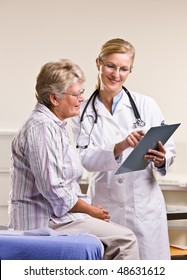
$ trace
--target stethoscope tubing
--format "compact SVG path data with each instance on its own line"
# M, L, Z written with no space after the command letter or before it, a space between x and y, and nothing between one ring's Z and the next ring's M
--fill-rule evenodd
M90 139L93 128L96 123L97 125L98 116L97 111L95 107L95 100L96 98L99 94L99 89L96 89L92 94L88 100L86 104L80 117L80 130L76 140L77 144L76 143L76 148L80 148L85 149L87 148L90 142ZM81 146L78 144L78 140L80 136L83 119L89 104L92 100L92 106L94 113L95 116L94 117L93 125L89 134L89 140L87 145ZM143 127L146 125L144 121L141 118L139 112L135 103L129 91L123 86L124 87L122 87L126 94L127 94L131 104L135 118L135 123L133 123L134 127L135 128L139 127L137 126Z
M122 87L123 89L128 96L129 99L131 104L136 121L134 124L135 127L139 126L143 127L145 126L145 122L141 119L140 114L134 101L129 91L123 85ZM98 115L95 106L95 100L99 93L99 89L96 89L92 94L88 100L84 108L80 118L80 123L82 123L84 118L84 116L86 112L87 108L91 101L92 99L92 105L94 112L95 116L94 121L94 123L97 123Z

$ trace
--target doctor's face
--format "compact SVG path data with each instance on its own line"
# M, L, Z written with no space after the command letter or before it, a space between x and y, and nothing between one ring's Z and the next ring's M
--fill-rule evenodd
M100 89L112 92L116 94L120 92L122 88L122 86L126 80L132 68L132 57L131 53L114 53L109 55L102 58L98 58L97 61L97 66L99 71L100 85Z

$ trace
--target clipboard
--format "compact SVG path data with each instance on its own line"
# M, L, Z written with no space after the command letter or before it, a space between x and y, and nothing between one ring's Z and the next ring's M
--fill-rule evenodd
M144 136L139 143L133 150L126 159L116 172L115 175L141 170L145 169L148 165L149 163L151 163L144 159L144 156L150 148L151 149L157 150L158 148L158 141L162 141L163 146L179 126L182 123L175 123L177 124L165 125L151 127Z

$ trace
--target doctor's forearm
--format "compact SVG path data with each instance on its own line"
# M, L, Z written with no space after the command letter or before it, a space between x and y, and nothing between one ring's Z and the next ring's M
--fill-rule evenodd
M120 142L115 144L114 149L114 157L116 158L122 154L124 150L128 148L129 146L126 140L124 140Z
M84 154L81 154L81 162L83 166L87 171L92 172L105 172L111 170L115 170L118 166L118 164L115 159L114 154L114 145L111 145L104 148L91 149L89 152L86 152L85 150Z

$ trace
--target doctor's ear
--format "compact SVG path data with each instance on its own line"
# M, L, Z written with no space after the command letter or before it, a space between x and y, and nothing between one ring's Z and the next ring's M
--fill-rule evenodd
M96 60L96 65L99 72L100 66L100 61L98 57Z

